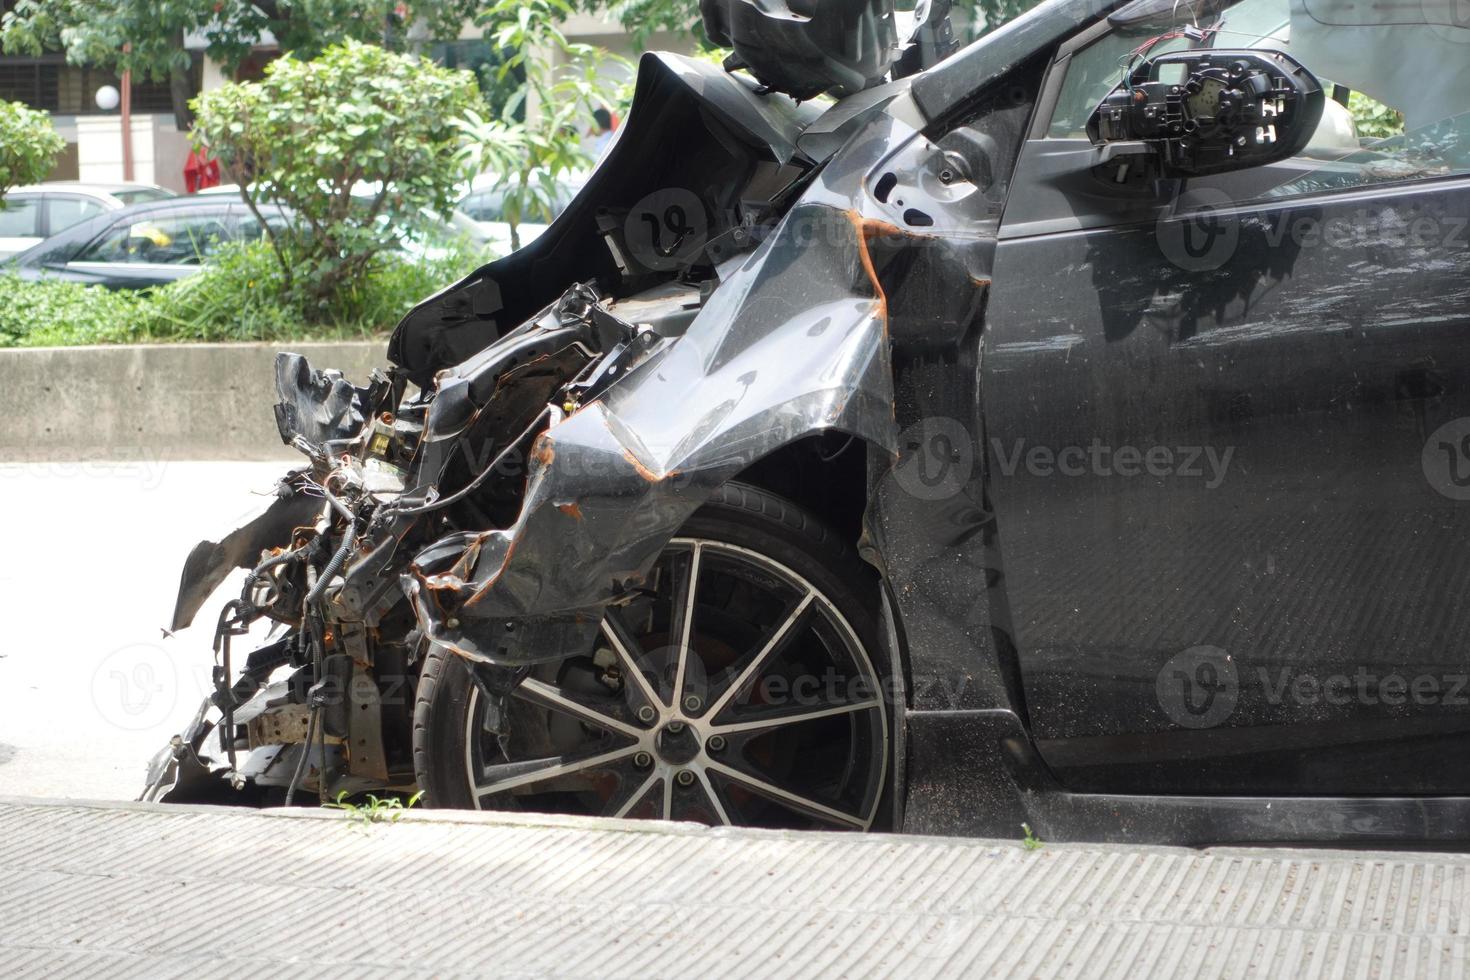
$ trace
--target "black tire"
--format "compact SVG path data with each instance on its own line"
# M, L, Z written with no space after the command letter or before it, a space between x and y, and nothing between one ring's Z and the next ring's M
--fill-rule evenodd
M703 770L697 763L672 761L670 746L682 753L660 721L650 722L648 735L659 739L651 769L646 763L649 753L640 753L645 770L666 773L650 790L648 801L627 800L625 806L653 807L653 814L631 811L628 815L671 815L688 820L719 813L711 822L756 823L773 826L827 826L837 822L818 806L806 811L740 779L731 770L718 768L711 731L720 719L730 719L758 731L735 733L718 741L725 763L738 762L742 774L750 761L752 745L775 737L766 719L790 712L782 717L793 718L805 711L838 716L780 722L783 745L812 743L817 749L804 757L832 759L845 750L847 761L841 775L822 775L821 787L837 787L832 798L855 801L850 807L831 802L832 811L861 818L862 829L886 829L891 813L890 785L893 777L895 706L888 701L893 671L881 642L876 614L879 604L879 581L872 568L860 559L853 546L797 505L760 489L740 484L728 484L716 492L687 522L660 561L678 561L677 547L707 556L697 579L689 578L697 594L708 576L716 578L707 592L717 593L708 607L690 600L691 622L711 624L707 632L718 645L717 629L723 624L737 632L747 628L756 637L767 627L737 622L738 613L716 607L729 592L718 563L725 562L732 571L743 561L769 563L753 566L748 578L754 583L762 571L776 566L765 601L770 609L785 588L814 590L820 597L807 599L811 612L795 626L797 613L784 609L770 621L783 620L770 634L796 639L766 641L774 651L743 685L744 694L705 687L707 719L689 718L690 735L711 767ZM439 808L477 808L470 770L485 773L491 763L505 758L472 721L471 710L483 721L483 710L468 665L459 657L437 646L426 655L417 692L413 736L415 770L426 805ZM847 696L833 698L807 709L792 693L789 710L763 698L756 705L753 685L766 682L767 671L776 671L782 658L807 656L783 652L796 647L815 649L838 665L846 655L852 668L845 672L829 664L825 677L837 676L827 689L830 693L846 683ZM628 635L639 643L635 661L646 682L642 688L625 690L615 697L629 702L625 719L636 727L636 709L631 705L639 700L638 692L657 686L660 712L682 710L673 704L694 688L681 672L666 692L656 666L660 651L647 652L652 631L636 636ZM488 799L486 808L528 808L596 813L600 802L581 799L588 794L536 798L526 803L508 789ZM704 808L694 807L695 816L673 812L672 797L678 785L686 792L703 794ZM579 682L578 693L587 685L580 672L574 678L569 668L550 665L540 669L543 677ZM734 641L721 647L732 652L718 677L742 675ZM859 704L865 700L869 683L875 683L877 707L823 709L823 705ZM575 660L597 671L596 657L613 655L606 648ZM543 709L512 701L512 731L517 730L517 713ZM709 655L701 652L691 657L686 668L692 678L699 660L701 672ZM512 758L540 758L553 752L543 747L541 751L512 752ZM674 601L670 601L665 639L673 635ZM759 711L757 723L740 722L742 710ZM670 564L669 589L676 589L680 580ZM744 583L751 595L761 599L757 585ZM676 766L688 765L690 783L678 783L687 775ZM620 789L626 780L618 776L619 792L634 794L637 789ZM802 770L800 761L787 767L786 774ZM538 728L544 723L521 719L520 724ZM774 777L766 788L786 789ZM760 654L751 654L744 662L760 662ZM665 661L663 675L676 670ZM847 739L838 749L827 743ZM807 803L825 798L814 792ZM561 776L561 782L586 777ZM746 801L737 810L735 797ZM709 728L699 727L697 721L707 721ZM662 794L662 813L659 809L658 794ZM545 719L555 713L544 709ZM734 577L736 591L742 583ZM844 637L847 645L836 649ZM692 782L696 768L699 782ZM734 687L733 679L723 687ZM698 549L688 542L700 542Z

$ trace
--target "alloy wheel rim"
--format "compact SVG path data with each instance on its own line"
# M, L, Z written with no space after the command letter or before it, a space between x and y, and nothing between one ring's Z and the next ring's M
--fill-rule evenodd
M665 685L648 651L611 610L601 625L598 650L616 661L623 688L617 703L593 703L574 692L534 676L524 679L511 697L539 710L572 719L601 736L580 749L542 757L489 762L478 687L472 689L466 715L465 765L476 808L486 808L491 798L571 781L605 788L597 816L700 820L715 824L747 823L752 799L767 818L776 810L819 827L867 830L875 820L887 773L889 741L884 686L855 631L825 593L788 567L752 549L709 539L675 538L663 555L688 555L687 585L676 582L669 604L683 611L672 623ZM697 630L702 564L711 559L745 564L783 584L794 599L756 647L725 671L731 676L715 691L695 682L704 662L700 651L709 640ZM846 657L852 669L847 696L796 698L787 706L750 705L755 686L799 638L811 643L809 631L819 632L834 659ZM800 743L799 732L810 740L819 724L824 731L849 732L842 773L824 772L817 781L828 791L834 779L843 799L767 771L752 758L752 747Z

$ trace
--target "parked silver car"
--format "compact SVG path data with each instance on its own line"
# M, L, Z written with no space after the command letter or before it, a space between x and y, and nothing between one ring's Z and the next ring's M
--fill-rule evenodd
M175 196L171 191L155 185L139 183L86 183L74 181L57 181L15 188L3 197L4 207L0 211L0 260L28 249L46 239L93 217L134 204L166 199Z

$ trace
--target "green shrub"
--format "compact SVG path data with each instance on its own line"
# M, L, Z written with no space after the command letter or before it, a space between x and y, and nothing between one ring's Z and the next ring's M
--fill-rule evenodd
M25 282L11 275L0 276L0 347L65 346L116 343L262 341L283 342L380 336L390 330L415 303L474 269L487 257L465 246L451 246L435 252L432 259L411 260L393 251L375 255L359 277L342 285L333 303L341 315L330 323L310 323L303 312L301 294L288 288L269 245L257 242L224 247L198 274L160 288L143 292L117 291L61 281Z
M56 133L46 112L31 109L21 104L0 100L0 196L14 187L43 181L51 170L56 157L65 146L65 141Z
M287 283L268 243L256 242L223 248L198 274L153 292L139 327L139 339L181 341L250 341L344 338L371 336L390 330L414 304L441 287L471 272L486 258L465 247L450 246L442 258L411 260L396 252L385 251L372 255L358 276L340 285L330 302L335 317L323 324L309 307L310 298Z
M131 340L140 309L147 300L135 293L118 292L67 282L26 282L12 275L0 275L0 347L29 346L63 346L127 342Z
M1352 91L1349 97L1348 107L1354 119L1356 130L1359 137L1378 139L1391 138L1401 135L1404 130L1404 117L1401 113L1358 91Z
M270 63L261 82L228 83L197 98L198 137L245 187L252 207L273 201L288 207L287 227L269 235L286 291L304 294L302 312L315 322L336 323L345 313L334 304L351 293L383 250L395 246L393 230L416 224L424 210L447 214L467 173L456 121L479 100L474 75L356 42L331 47L309 63L287 56Z

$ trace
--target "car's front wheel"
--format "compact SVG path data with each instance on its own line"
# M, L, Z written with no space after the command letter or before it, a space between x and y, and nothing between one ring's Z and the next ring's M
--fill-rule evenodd
M748 486L725 486L688 521L656 562L644 597L609 611L594 646L535 668L499 710L476 686L465 661L439 648L428 654L420 681L414 731L417 776L429 806L516 809L776 827L872 828L885 826L894 710L889 664L876 637L877 579L836 534L788 501Z

